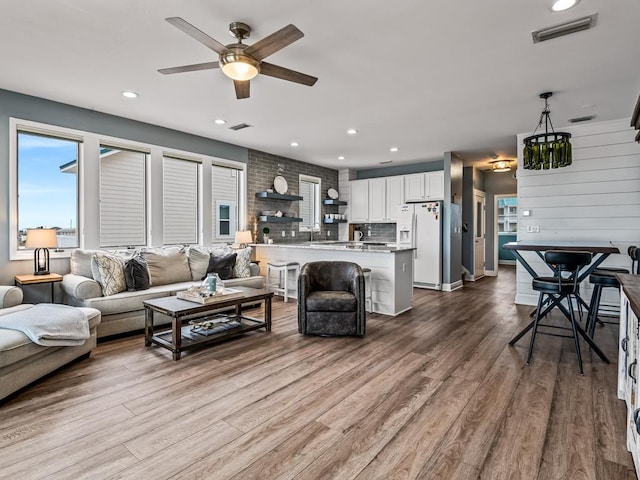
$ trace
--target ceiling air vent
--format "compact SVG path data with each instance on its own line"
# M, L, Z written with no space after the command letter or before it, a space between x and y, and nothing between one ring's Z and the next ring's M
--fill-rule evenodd
M577 123L589 121L595 118L595 115L587 115L589 116L577 117L569 119L569 122L572 123Z
M251 125L245 123L241 123L230 127L228 128L235 131L237 131L251 127Z
M537 43L592 28L596 25L597 13L561 24L545 28L532 32L533 42Z

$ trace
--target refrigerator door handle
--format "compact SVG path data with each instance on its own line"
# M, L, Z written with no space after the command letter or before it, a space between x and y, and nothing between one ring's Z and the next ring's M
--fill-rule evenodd
M417 223L418 223L417 219L417 215L414 210L414 212L412 215L412 246L414 249L414 259L417 259Z

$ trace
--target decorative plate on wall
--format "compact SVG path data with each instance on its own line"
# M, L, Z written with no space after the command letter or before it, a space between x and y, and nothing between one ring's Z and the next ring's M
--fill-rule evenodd
M332 199L335 200L339 198L339 194L338 191L333 188L329 188L327 192L327 194L331 200Z
M286 179L282 176L276 176L273 183L275 191L280 194L286 194L288 190L288 185Z

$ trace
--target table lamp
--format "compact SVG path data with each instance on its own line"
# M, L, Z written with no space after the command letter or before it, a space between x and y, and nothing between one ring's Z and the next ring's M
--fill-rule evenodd
M239 248L246 248L248 243L252 243L253 240L251 231L247 230L243 231L237 231L235 235L235 243L239 245Z
M47 275L50 273L49 268L49 248L57 248L57 244L56 229L47 229L40 227L42 228L31 229L27 229L27 235L25 245L28 248L34 248L34 275Z

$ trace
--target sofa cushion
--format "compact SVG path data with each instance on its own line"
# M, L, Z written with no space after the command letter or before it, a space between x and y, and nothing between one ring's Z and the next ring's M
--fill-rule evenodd
M245 278L251 276L250 267L252 252L252 247L247 247L243 249L233 250L237 255L236 262L233 271L233 278Z
M170 247L150 248L143 248L140 253L146 260L150 276L152 286L163 285L188 281L192 279L187 253L184 247L174 246Z
M150 277L146 261L141 255L138 255L125 262L125 278L127 289L129 291L147 290L151 286Z
M93 255L91 262L93 274L93 278L99 283L102 288L103 295L109 296L126 290L126 283L124 273L124 261L121 256L103 253L97 253Z
M16 330L0 329L0 368L6 367L15 363L23 360L45 350L53 347L44 347L34 343L23 333ZM100 312L94 309L82 308L82 311L87 315L90 330L94 330L100 322L101 316ZM14 307L0 310L0 315L16 312L29 309L34 305L24 304Z
M217 273L222 280L227 280L233 277L233 269L236 263L237 253L230 253L220 256L212 253L210 257L206 274L201 279L203 281L207 274L212 273Z
M349 292L341 291L314 291L309 293L306 299L306 310L316 312L355 312L357 307L357 301L355 295Z
M197 246L191 246L188 250L188 259L192 277L192 280L196 281L200 281L206 274L211 253L220 256L230 253L232 251L229 246L221 244L222 245L214 245L209 247Z
M75 249L71 251L70 262L70 273L94 279L91 264L91 258L97 253L107 253L102 250L93 250Z

